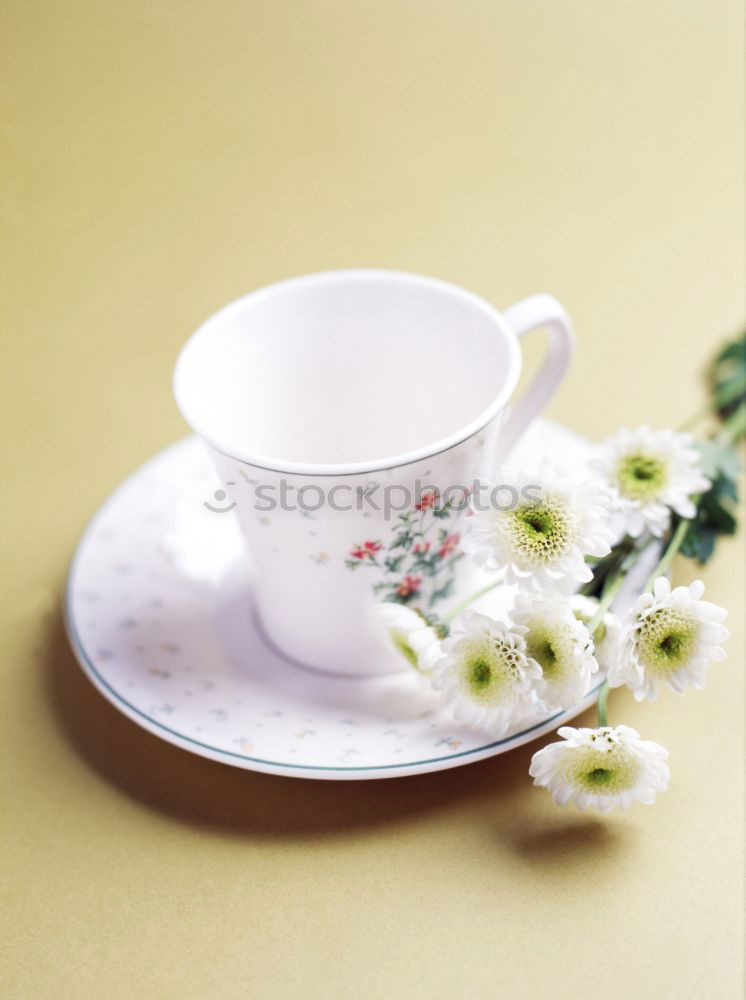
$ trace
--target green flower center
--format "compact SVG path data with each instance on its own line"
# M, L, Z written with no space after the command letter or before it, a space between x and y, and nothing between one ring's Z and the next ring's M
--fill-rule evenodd
M507 527L513 547L518 551L526 562L533 564L549 562L565 551L571 539L571 527L566 511L561 503L546 497L541 503L522 505L511 512L507 522Z
M598 735L594 740L594 745L590 747L578 747L569 759L564 774L565 779L578 789L592 794L610 795L625 791L634 787L640 775L641 765L637 759L626 751L623 747L602 735Z
M637 643L638 657L647 671L663 676L675 673L689 660L696 646L698 635L698 624L686 613L676 608L660 608L640 619Z
M667 468L665 462L654 456L637 453L625 456L620 462L617 469L617 482L622 495L629 499L644 502L654 499L665 485L667 478Z
M470 684L474 690L480 690L488 686L491 680L492 672L489 665L486 660L479 658L470 664Z
M550 678L559 672L560 658L549 636L540 630L532 629L526 639L528 656L537 661L541 667L544 676Z
M551 534L553 527L553 519L547 510L538 509L525 511L519 514L519 519L523 523L525 532L531 537L535 538L538 536Z
M408 642L406 633L397 629L390 629L390 635L391 641L395 647L407 660L414 668L419 669L419 664L417 655L415 651Z
M601 767L597 767L587 773L585 777L586 782L592 785L599 786L606 786L612 782L615 772L611 769Z
M462 642L458 651L462 684L471 699L488 706L496 705L510 693L521 674L519 661L520 653L499 636L486 635L468 638Z

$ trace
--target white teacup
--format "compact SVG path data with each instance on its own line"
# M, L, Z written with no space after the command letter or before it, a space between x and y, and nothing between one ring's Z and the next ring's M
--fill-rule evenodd
M482 299L454 285L436 279L392 271L350 270L293 278L254 292L221 309L197 330L180 353L173 380L177 402L185 419L206 443L238 517L255 566L257 611L267 636L287 657L326 671L359 675L389 672L400 664L382 648L371 626L373 604L390 599L435 614L451 605L468 584L470 560L460 558L464 489L491 472L552 395L567 369L574 345L571 324L561 305L549 295L534 295L500 313ZM517 338L540 326L549 331L547 358L523 397L507 409L523 363Z

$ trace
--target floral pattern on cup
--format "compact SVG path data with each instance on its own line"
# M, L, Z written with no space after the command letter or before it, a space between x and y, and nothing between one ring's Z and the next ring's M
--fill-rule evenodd
M442 501L438 489L424 491L411 510L399 514L388 541L380 539L368 539L354 543L345 561L347 568L354 572L366 568L375 572L377 577L371 586L377 599L402 604L415 604L430 608L451 595L455 581L455 566L463 555L460 545L460 533L451 529L457 526L464 507L464 499Z

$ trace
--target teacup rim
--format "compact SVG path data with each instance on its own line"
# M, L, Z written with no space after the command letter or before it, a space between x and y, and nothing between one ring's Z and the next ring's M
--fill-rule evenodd
M376 268L346 268L328 270L281 279L253 290L231 301L206 318L189 337L181 348L173 371L172 386L177 406L182 416L195 433L218 453L251 467L280 474L319 477L362 475L390 470L428 460L464 443L484 429L505 406L517 385L521 368L521 359L517 336L499 311L482 297L448 280L401 270ZM372 278L401 281L446 291L483 312L504 336L509 351L510 363L509 370L493 400L476 418L440 439L415 449L382 458L340 463L296 462L253 453L247 449L230 447L217 441L194 415L182 385L182 377L187 353L196 340L208 336L216 323L242 308L247 301L276 294L297 285L367 279Z

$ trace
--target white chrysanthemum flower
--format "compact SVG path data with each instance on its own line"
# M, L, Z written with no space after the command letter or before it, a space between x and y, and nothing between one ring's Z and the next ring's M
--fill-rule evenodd
M522 720L535 709L536 699L533 687L542 674L537 664L527 659L522 627L503 624L477 612L466 612L453 629L450 637L441 644L445 655L433 666L432 677L433 687L440 692L457 720L471 725L488 727L496 737L504 735L512 724Z
M561 806L573 801L579 809L596 808L606 813L614 808L627 809L635 800L652 805L658 792L666 789L669 778L666 749L654 742L642 740L634 729L621 725L616 727L586 728L561 727L557 733L564 741L550 744L533 755L529 771L535 785L549 789L555 802Z
M691 497L711 486L700 467L701 455L693 445L694 439L690 434L669 430L653 431L646 425L635 430L621 429L616 434L599 445L589 465L600 475L610 491L613 510L623 515L627 533L634 537L639 536L646 528L657 537L663 535L669 525L672 510L684 518L694 517L695 509Z
M569 602L559 596L519 595L511 616L516 623L526 628L524 638L528 659L535 661L542 674L535 690L547 710L568 709L576 705L589 690L591 677L599 668L594 655L594 644L586 626L575 615Z
M622 624L618 616L610 611L606 611L600 624L596 629L593 636L594 646L594 656L601 671L608 671L612 663L616 662L620 654L623 631ZM576 617L587 626L591 623L597 612L599 603L597 599L578 594L571 596L570 605Z
M428 672L442 655L439 638L435 631L417 611L398 603L384 602L374 606L375 623L380 632L381 628L396 650L416 669Z
M488 509L468 519L464 548L473 553L475 561L489 570L501 571L506 582L534 591L544 589L561 590L569 593L592 578L592 571L583 558L587 555L601 557L608 554L613 536L607 525L606 496L594 482L579 482L565 476L544 460L537 473L529 473L522 470L517 473L505 468L498 470Z
M703 688L707 666L712 661L722 660L726 654L720 645L730 634L723 623L727 616L726 609L700 599L705 589L701 581L672 589L666 576L655 580L652 593L642 594L630 611L620 655L609 669L608 682L611 687L628 685L637 701L656 699L661 684L666 683L680 694L686 687Z

